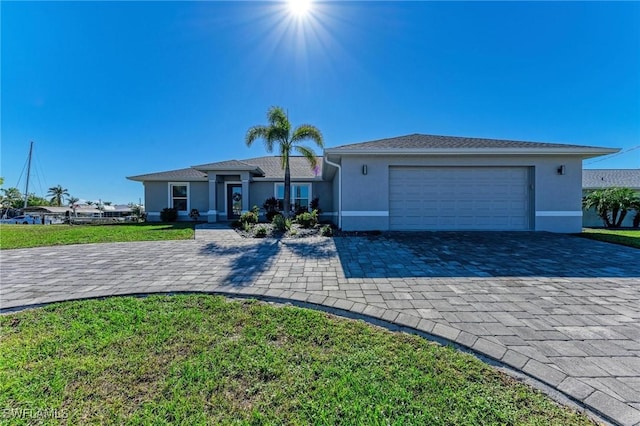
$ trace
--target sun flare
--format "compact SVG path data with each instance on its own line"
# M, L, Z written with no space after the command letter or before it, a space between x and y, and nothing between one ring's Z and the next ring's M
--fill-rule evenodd
M306 15L310 12L311 8L311 0L288 0L288 7L291 14L298 17L302 17Z

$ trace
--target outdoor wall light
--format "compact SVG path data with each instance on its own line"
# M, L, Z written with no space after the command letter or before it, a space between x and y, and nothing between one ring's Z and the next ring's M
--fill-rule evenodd
M562 165L558 167L557 172L558 175L565 175L566 170L565 169L565 165Z
M362 173L363 175L367 175L368 169L367 170L367 166L366 164L362 166Z

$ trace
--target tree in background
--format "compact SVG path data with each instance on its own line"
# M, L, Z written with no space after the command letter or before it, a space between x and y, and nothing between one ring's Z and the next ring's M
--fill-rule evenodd
M245 139L247 146L251 146L256 139L263 139L265 146L267 152L271 153L276 145L280 155L284 172L284 213L287 218L290 214L291 188L290 161L289 161L292 150L296 151L303 156L309 161L311 168L317 167L317 159L314 152L309 148L299 144L308 140L313 141L318 147L323 148L323 139L320 130L314 126L307 124L303 124L299 126L292 131L290 122L285 112L281 107L273 106L268 111L267 115L268 125L256 125L248 129Z
M47 195L51 197L50 201L53 205L58 207L62 206L63 200L65 197L69 197L68 190L59 185L49 188Z
M23 205L23 196L18 188L13 187L11 188L1 190L2 194L1 199L2 206L6 208L21 208Z
M76 209L78 208L77 203L79 202L79 198L71 196L70 195L67 199L67 202L72 210L75 216L77 217Z
M584 197L582 202L584 210L593 208L602 220L605 227L609 228L616 227L620 227L629 210L633 209L640 205L640 198L633 189L622 187L613 187L596 190L591 192Z

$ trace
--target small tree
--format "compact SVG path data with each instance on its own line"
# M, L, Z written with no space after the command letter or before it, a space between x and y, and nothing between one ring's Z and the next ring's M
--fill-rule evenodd
M640 201L639 197L632 188L616 187L596 190L586 195L583 199L583 209L589 209L593 208L603 221L604 226L608 228L615 227L620 227L626 216L629 210L634 208Z
M62 200L66 197L70 197L67 189L62 187L61 184L53 187L49 188L47 195L51 197L50 201L53 205L58 207L62 206Z
M77 217L76 209L78 208L77 204L79 200L79 198L71 196L70 195L67 199L67 201L74 214L75 217Z
M282 169L284 170L284 213L287 218L290 214L291 181L290 166L290 157L293 150L306 158L312 168L317 167L317 159L313 150L300 143L307 141L314 142L319 148L323 148L323 139L320 130L314 126L307 124L301 125L292 130L287 113L280 107L273 106L268 111L267 115L268 125L256 125L248 129L245 139L247 146L251 146L258 138L264 140L266 152L272 152L275 146L280 153Z

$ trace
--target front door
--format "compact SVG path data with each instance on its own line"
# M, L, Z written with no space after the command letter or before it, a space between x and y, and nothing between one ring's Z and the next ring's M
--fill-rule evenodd
M242 184L231 184L227 186L227 218L231 220L239 218L242 212Z

